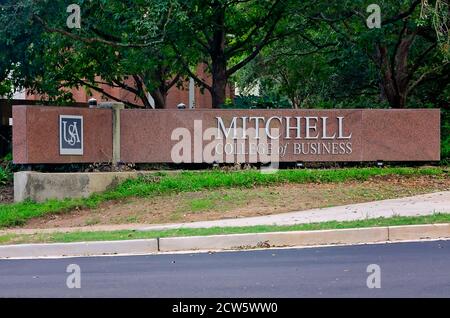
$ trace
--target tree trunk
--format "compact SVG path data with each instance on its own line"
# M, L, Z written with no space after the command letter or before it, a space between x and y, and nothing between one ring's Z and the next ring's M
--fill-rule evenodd
M414 32L412 35L408 35L400 41L394 58L395 60L395 79L397 87L398 97L397 103L399 108L405 108L406 106L408 91L409 86L411 77L408 68L408 61L410 49L414 41L415 35Z
M227 60L225 56L225 9L219 5L214 5L216 28L213 34L212 42L213 46L212 55L212 88L211 92L212 98L212 108L218 108L225 103L226 97L226 89L228 80L227 73Z
M212 93L212 108L220 108L220 106L224 104L226 100L226 93L227 81L226 77L219 75L213 73L213 81L212 90L211 95Z
M391 66L387 47L379 45L377 47L377 56L378 64L380 72L381 86L383 90L383 94L386 98L388 102L391 107L396 108L397 104L397 94Z
M163 109L167 108L166 101L167 96L167 92L164 92L159 89L155 89L155 90L151 92L151 95L154 100L155 104L155 109Z
M388 48L384 45L377 44L377 54L378 66L380 71L381 87L382 85L384 95L392 108L405 108L407 104L408 87L410 83L411 75L408 70L408 60L410 48L414 41L415 33L407 35L407 29L404 37L400 39L391 59L389 56Z
M155 88L150 94L154 101L155 109L166 109L167 107L166 103L169 90L176 84L180 76L176 75L171 81L165 81L168 76L168 71L166 67L161 66L154 72L146 74L146 78L152 79L152 81L159 83L159 87Z

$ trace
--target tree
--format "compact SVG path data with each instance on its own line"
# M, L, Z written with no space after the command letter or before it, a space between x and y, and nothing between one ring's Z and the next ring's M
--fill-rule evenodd
M269 0L265 1L253 0L244 1L234 0L179 0L180 7L184 17L172 25L178 30L185 31L181 33L174 32L175 36L171 41L174 49L179 55L186 70L198 85L209 91L212 96L212 106L218 109L225 101L227 84L232 76L239 70L250 62L268 45L292 33L292 29L287 28L286 20L289 18L294 1L300 9L307 7L295 1L279 0ZM212 84L196 75L192 68L196 68L198 64L205 65L212 78Z
M403 107L433 103L440 106L446 99L449 83L449 65L438 45L436 33L431 22L420 20L421 0L400 2L384 1L381 5L381 28L370 29L366 21L369 15L366 11L367 5L364 1L352 0L331 4L316 13L312 12L306 17L311 24L303 24L304 30L265 48L256 62L247 66L237 77L241 85L255 79L260 82L264 95L279 94L289 97L293 107L350 107L385 106L386 103L392 107Z
M114 98L101 88L102 84L125 89L136 95L138 99L148 108L147 89L159 108L164 104L168 89L179 82L187 73L195 79L200 86L211 92L214 108L223 103L228 80L235 72L254 58L264 46L275 40L279 32L278 27L286 8L286 0L256 1L215 0L211 1L170 0L152 1L148 0L128 1L124 0L100 1L78 1L82 8L82 21L80 29L69 29L65 26L69 1L43 1L21 0L17 2L9 0L3 7L2 17L4 21L28 21L20 25L23 32L35 32L34 36L24 43L25 52L33 51L20 59L9 59L9 65L17 65L22 69L14 75L27 78L23 82L29 90L45 93L51 97L62 93L62 88L85 86ZM198 77L190 68L197 68L199 63L206 65L212 77L212 83ZM13 33L5 32L0 41L17 41ZM127 83L131 79L134 85ZM46 63L38 65L37 61Z
M329 56L338 54L336 49L337 43L333 34L326 34L316 29L311 25L304 24L302 32L298 32L266 47L256 59L242 70L235 77L239 88L253 87L259 85L261 93L265 96L273 96L280 101L284 96L288 98L293 108L302 108L315 107L328 96L330 85L330 79L336 70L329 62Z
M170 88L178 84L181 77L181 68L177 68L176 55L170 47L164 44L165 30L173 15L172 1L128 1L112 0L105 3L101 1L80 1L82 12L81 28L69 29L66 25L69 14L66 7L74 1L42 1L21 0L7 2L1 6L0 21L6 27L0 31L0 46L5 54L0 57L1 74L12 74L16 87L22 87L55 99L69 97L65 88L82 87L97 91L112 99L123 101L134 108L137 104L111 95L103 89L103 85L121 88L135 95L135 100L150 108L149 94L154 98L156 108L165 108L165 99Z
M403 108L407 106L408 97L421 85L431 78L444 78L449 69L448 61L442 62L441 52L437 51L438 41L431 25L418 23L420 16L421 0L411 0L407 1L389 1L382 6L383 17L381 28L377 29L369 29L366 25L366 17L363 2L359 1L353 1L342 3L340 8L331 7L329 11L315 18L318 22L326 24L330 30L341 36L341 42L347 49L360 51L366 54L370 62L377 70L379 84L381 88L381 97L386 99L392 107Z
M450 31L449 33L450 25L450 5L448 0L436 0L434 1L422 0L422 4L421 13L420 17L422 21L419 21L420 25L423 25L428 19L432 24L436 32L436 36L438 40L439 46L446 60L450 58Z

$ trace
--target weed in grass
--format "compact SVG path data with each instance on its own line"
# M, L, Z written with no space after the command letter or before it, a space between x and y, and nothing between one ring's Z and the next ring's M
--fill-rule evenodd
M95 225L100 223L100 219L96 218L90 218L92 219L88 219L85 223L86 226L90 226Z

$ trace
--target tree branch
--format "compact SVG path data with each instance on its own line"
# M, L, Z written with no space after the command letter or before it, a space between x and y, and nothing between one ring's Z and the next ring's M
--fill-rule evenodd
M47 32L53 33L57 33L70 38L74 40L83 42L88 44L92 44L99 43L114 47L129 48L140 48L153 46L162 43L165 37L166 24L164 27L161 38L147 43L137 44L139 43L125 43L108 40L101 38L93 37L89 38L85 38L62 29L50 27L39 15L33 14L33 19L40 23Z
M108 93L103 89L90 83L80 79L76 79L76 81L80 84L88 87L94 90L111 99L118 102L122 102L127 105L133 108L141 108L142 106L135 104L129 102L116 97Z
M282 16L283 15L279 15L275 20L268 31L265 36L262 40L256 47L253 52L241 61L226 71L227 78L228 77L232 75L236 72L255 58L266 45L270 43L273 34L279 21L281 20Z
M382 24L383 26L389 24L394 23L405 18L409 17L415 10L420 3L421 5L422 0L415 0L407 11L401 13L396 16L390 18L383 21L382 20Z
M186 63L182 57L182 55L179 51L177 47L172 42L171 45L178 56L181 63L183 67L190 77L192 77L197 84L202 87L203 87L209 91L212 92L212 87L209 85L204 81L200 79L197 75L192 72L188 64L189 63Z

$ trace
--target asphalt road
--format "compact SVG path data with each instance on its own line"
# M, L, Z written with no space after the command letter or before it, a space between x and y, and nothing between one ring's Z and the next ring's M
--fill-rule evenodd
M0 297L450 297L450 241L386 244L374 245L249 251L214 253L110 257L76 258L39 260L0 260ZM66 285L66 280L69 274L66 270L69 264L78 264L81 270L81 289L69 289ZM376 264L380 266L381 274L381 289L369 289L366 282L369 275L366 271L369 264Z

